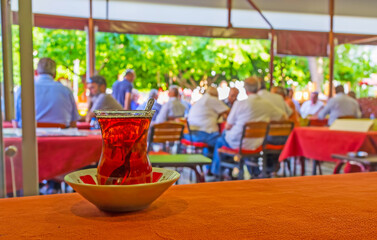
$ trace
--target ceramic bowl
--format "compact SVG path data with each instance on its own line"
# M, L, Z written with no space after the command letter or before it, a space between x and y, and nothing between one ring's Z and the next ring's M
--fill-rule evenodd
M146 208L179 179L180 175L178 172L172 170L161 168L153 168L153 175L154 182L152 183L129 185L97 185L96 175L98 170L94 168L92 169L87 169L73 172L65 176L64 180L77 192L86 199L103 211L119 212L136 211Z

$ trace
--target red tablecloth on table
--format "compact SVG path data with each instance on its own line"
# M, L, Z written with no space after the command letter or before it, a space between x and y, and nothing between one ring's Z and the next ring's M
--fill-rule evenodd
M3 124L3 128L13 128L13 126L11 122L4 121Z
M101 152L102 144L101 135L96 135L94 136L80 136L68 137L64 136L60 137L38 137L39 180L49 179L72 171L81 168L99 160ZM18 153L14 160L17 190L22 188L22 142L21 138L4 138L4 143L5 147L12 145L16 146L18 149ZM11 176L10 159L6 157L6 175L7 191L11 192L12 189L11 184Z
M84 122L77 122L77 128L80 129L90 129L90 123ZM11 122L3 122L3 128L13 128L13 126Z
M46 196L27 197L8 199L0 199L0 229L1 239L180 239L347 239L375 239L377 230L377 184L377 173L357 173L351 174L269 179L181 185L173 186L148 208L142 211L126 213L107 213L99 211L96 207L77 194L58 194Z
M282 161L289 157L301 156L321 161L328 161L337 162L338 160L332 158L331 154L345 154L349 152L361 151L365 151L371 154L377 154L377 131L363 133L359 132L341 131L330 130L324 127L299 127L294 129L287 141L287 142L278 160Z
M77 123L77 128L80 129L90 129L90 123L84 122L77 122L76 125Z

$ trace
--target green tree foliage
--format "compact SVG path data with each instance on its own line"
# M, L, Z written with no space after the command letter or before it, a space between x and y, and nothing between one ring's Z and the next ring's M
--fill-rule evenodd
M185 87L193 88L201 83L207 84L218 83L223 80L243 79L251 75L256 75L268 80L269 76L269 41L265 40L237 39L218 39L195 37L171 36L152 36L97 32L96 37L96 68L99 74L106 77L109 87L126 68L134 68L138 76L134 84L138 88L152 88L160 87L165 88L170 84L176 84ZM84 31L34 28L34 51L35 65L40 57L51 57L58 63L58 78L62 77L72 80L73 76L73 63L77 58L80 62L79 75L85 75L86 67L86 35ZM348 81L354 84L377 70L372 60L370 51L364 47L349 45L341 45L336 48L335 69L335 80ZM276 56L274 63L274 77L276 84L285 85L289 82L295 81L300 86L305 86L310 80L310 73L306 57L282 56ZM20 85L19 67L19 37L18 26L13 26L13 42L14 78L16 85ZM328 79L328 62L325 58L325 79Z

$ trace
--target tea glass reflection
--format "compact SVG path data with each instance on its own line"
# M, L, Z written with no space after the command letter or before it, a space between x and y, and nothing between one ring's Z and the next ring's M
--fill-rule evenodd
M98 184L103 185L126 185L148 183L152 182L152 168L147 155L147 142L148 130L155 111L104 111L100 110L94 112L96 116L101 129L102 137L102 152L99 164L97 170L97 176Z

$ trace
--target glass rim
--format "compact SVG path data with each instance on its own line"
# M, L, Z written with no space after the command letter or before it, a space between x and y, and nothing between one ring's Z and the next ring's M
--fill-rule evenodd
M152 118L156 111L154 110L147 111L143 110L95 110L94 113L97 118Z

